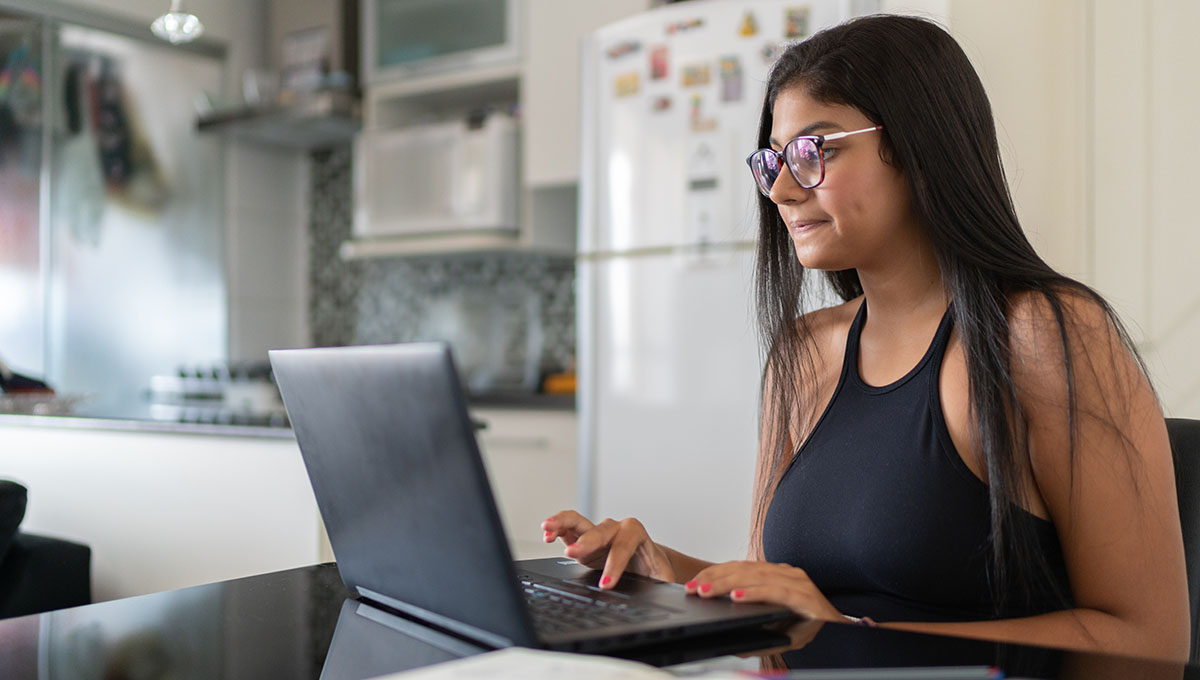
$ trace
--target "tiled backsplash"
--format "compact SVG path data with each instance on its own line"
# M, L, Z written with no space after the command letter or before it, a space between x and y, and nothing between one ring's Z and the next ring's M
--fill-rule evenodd
M310 287L309 322L315 346L370 344L439 339L450 341L469 387L476 390L513 387L532 388L541 374L566 368L575 354L574 261L570 257L511 252L387 258L344 261L339 256L339 245L350 237L353 215L351 151L349 147L313 153L310 226Z

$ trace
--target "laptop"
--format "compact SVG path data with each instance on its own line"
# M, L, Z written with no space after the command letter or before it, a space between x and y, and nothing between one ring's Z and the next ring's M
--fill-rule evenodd
M794 617L785 607L688 596L682 586L626 573L613 591L598 588L599 573L564 557L513 561L479 450L461 383L448 344L437 342L388 345L270 351L270 359L345 586L364 599L493 648L515 645L572 651L601 652L761 625Z

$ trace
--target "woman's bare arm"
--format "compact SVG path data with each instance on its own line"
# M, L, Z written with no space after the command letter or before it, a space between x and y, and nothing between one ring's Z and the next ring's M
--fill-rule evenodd
M1075 445L1072 459L1066 375L1059 330L1048 302L1037 295L1016 300L1011 318L1013 370L1020 406L1027 420L1034 483L1060 538L1076 609L1020 619L963 623L908 623L891 625L914 630L1180 660L1188 658L1190 634L1186 576L1172 460L1163 415L1149 383L1097 304L1084 298L1064 296L1075 385Z

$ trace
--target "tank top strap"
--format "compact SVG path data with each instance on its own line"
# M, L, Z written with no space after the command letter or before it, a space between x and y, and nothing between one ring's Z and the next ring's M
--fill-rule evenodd
M951 301L946 310L940 322L930 349L931 357L935 365L940 366L949 342L949 337L952 330L955 315L953 302Z
M857 373L860 334L866 317L866 302L864 298L853 320L848 333L844 355L842 370L839 379L839 385L845 382L851 370Z

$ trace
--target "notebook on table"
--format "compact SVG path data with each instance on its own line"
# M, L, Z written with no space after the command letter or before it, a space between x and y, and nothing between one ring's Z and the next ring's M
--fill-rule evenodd
M450 348L444 342L271 351L270 359L345 586L362 598L492 647L524 646L577 651L607 651L761 625L793 616L784 607L688 596L681 586L631 574L623 575L614 591L597 587L599 572L564 558L513 561L480 453Z

